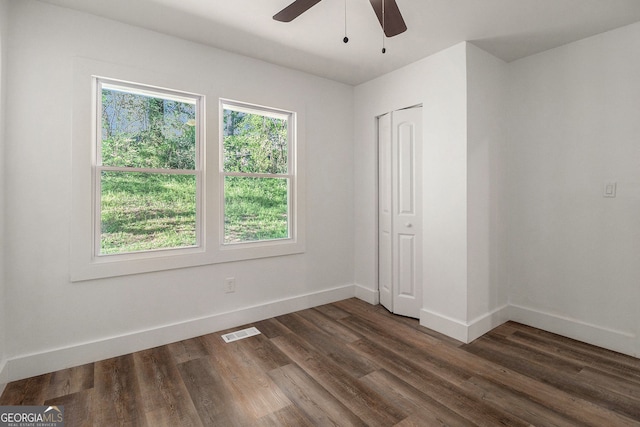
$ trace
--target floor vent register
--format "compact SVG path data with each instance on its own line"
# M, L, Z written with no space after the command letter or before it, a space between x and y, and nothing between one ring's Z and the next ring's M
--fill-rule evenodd
M253 336L257 335L262 333L256 328L253 327L245 329L226 334L222 335L223 340L227 343L236 341Z

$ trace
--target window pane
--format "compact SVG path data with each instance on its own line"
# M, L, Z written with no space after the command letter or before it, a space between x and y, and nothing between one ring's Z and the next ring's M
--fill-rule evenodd
M196 137L196 108L195 103L184 102L111 89L102 88L102 138L101 145L102 165L122 167L185 169L195 169Z
M196 180L194 175L178 175L103 171L101 175L101 231L100 254L124 253L147 250L196 246Z
M288 215L288 179L282 178L268 178L234 177L226 176L225 181L225 194L224 243L235 243L264 240L289 238Z
M288 119L284 117L279 118L255 113L246 113L226 108L223 117L224 172L231 172L278 174L287 174Z

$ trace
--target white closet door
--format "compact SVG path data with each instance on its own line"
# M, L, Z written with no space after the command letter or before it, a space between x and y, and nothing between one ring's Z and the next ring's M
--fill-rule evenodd
M393 313L418 318L422 302L422 270L421 266L422 248L422 207L421 184L422 126L422 108L416 107L392 112L379 118L379 283L381 303Z

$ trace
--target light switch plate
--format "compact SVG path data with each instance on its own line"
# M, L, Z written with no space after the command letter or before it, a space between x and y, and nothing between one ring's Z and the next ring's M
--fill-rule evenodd
M617 182L607 182L604 184L604 188L603 197L608 198L612 198L616 197Z

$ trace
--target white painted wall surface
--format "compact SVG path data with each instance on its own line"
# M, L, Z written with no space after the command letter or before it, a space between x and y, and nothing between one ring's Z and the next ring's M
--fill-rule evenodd
M511 63L509 169L507 180L509 203L509 266L510 298L513 319L592 343L638 356L640 351L640 166L640 24L634 24ZM617 181L617 198L603 198L603 184L608 181Z
M352 137L353 87L344 85L168 36L38 2L28 0L12 3L7 70L9 82L7 94L6 135L6 220L7 316L11 321L7 336L8 375L14 379L152 346L337 299L353 296L353 162ZM295 100L304 103L306 155L307 236L305 254L73 283L69 282L70 212L71 208L72 66L74 57L83 57L166 74L207 87L216 99L208 99L209 114L214 114L218 96L277 107ZM223 279L235 276L238 290L233 294L223 293ZM217 144L217 132L209 128L208 144Z
M507 201L506 194L507 152L507 128L506 116L508 71L507 64L472 44L467 45L467 174L468 294L467 321L471 324L488 322L488 325L480 327L481 334L507 320L508 286L506 257L507 253ZM471 339L477 338L478 334L473 333Z
M466 319L466 93L466 44L462 43L389 74L355 87L355 155L354 176L356 229L355 281L358 285L377 293L377 237L376 233L377 191L376 183L377 171L375 117L386 112L423 103L424 131L423 187L424 191L424 254L423 258L424 278L424 307L438 314L459 319Z
M470 341L506 320L508 295L504 257L506 249L506 210L503 182L506 173L505 154L506 135L504 121L506 94L506 64L474 46L462 43L395 72L356 87L355 151L356 237L356 283L373 291L377 290L376 238L374 234L377 210L375 117L385 112L423 103L424 119L423 198L424 202L423 303L420 320L422 324L463 341Z
M421 323L467 341L506 317L629 354L640 355L640 323L636 309L640 296L640 119L640 24L632 25L506 65L465 42L365 84L351 87L167 36L29 0L10 3L11 25L7 34L7 0L0 0L0 47L2 51L0 97L7 95L4 147L4 232L5 283L0 283L7 304L0 303L0 379L14 379L148 347L353 295L377 303L377 197L376 116L397 109L423 103L425 139L424 179L425 197L424 299ZM69 246L71 201L72 63L76 56L178 76L205 85L218 96L265 104L304 99L306 150L307 249L305 254L75 283L69 281ZM602 198L604 181L618 182L618 198ZM228 276L237 277L237 293L224 295L221 284ZM10 359L3 371L2 357Z
M5 123L4 119L5 111L5 95L6 91L5 78L5 71L6 63L5 59L6 47L6 38L8 31L8 23L9 5L8 0L0 0L0 392L1 394L8 380L5 366L7 354L6 335L7 319L6 315L7 305L5 295L5 268L4 264L5 254L5 241L4 230L5 214L4 191L5 175L4 152L5 142L4 135Z

